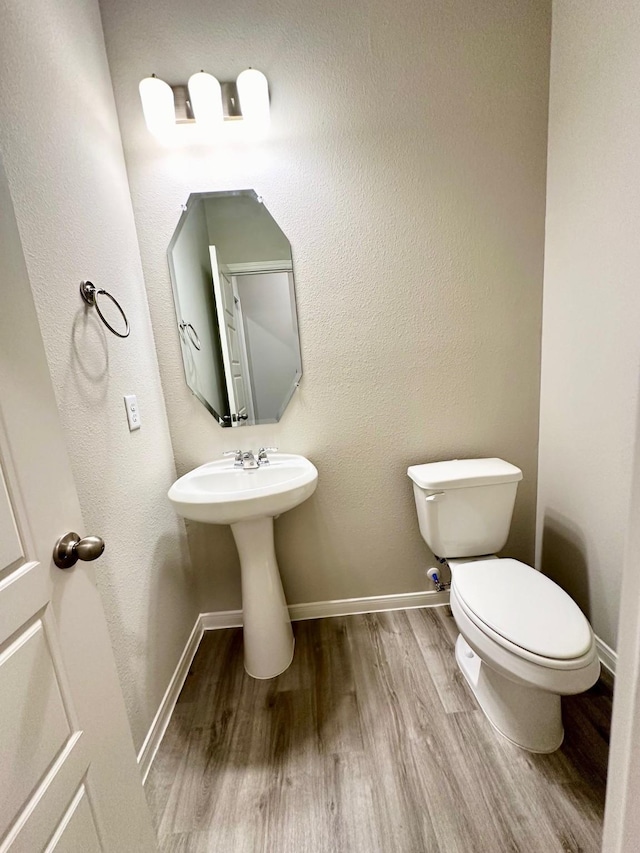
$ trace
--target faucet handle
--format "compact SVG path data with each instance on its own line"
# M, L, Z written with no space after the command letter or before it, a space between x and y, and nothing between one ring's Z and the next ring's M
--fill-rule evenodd
M279 449L276 447L261 447L258 452L257 460L260 465L266 465L270 464L267 454L269 452L275 452Z
M235 450L224 451L222 455L225 456L234 456L234 467L242 467L242 463L243 451L239 449Z

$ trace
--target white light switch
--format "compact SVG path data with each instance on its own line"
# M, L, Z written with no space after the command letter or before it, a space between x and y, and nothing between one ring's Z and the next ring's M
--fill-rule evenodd
M124 398L130 432L140 428L141 424L136 395L125 395Z

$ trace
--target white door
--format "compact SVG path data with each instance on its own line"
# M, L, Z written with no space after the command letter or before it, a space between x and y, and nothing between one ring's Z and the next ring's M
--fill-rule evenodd
M243 372L239 335L239 320L231 280L221 269L218 260L215 246L210 246L210 253L214 291L220 334L226 384L233 426L237 426L241 422L247 420L249 416L247 402L247 385Z
M226 278L226 284L232 289L234 304L235 320L237 327L238 355L245 396L246 410L249 418L248 423L255 424L255 412L254 403L255 395L249 362L245 331L245 324L237 277L231 274L227 268L221 265L220 270L221 277Z
M104 618L91 563L81 562L66 571L54 567L51 556L57 538L71 531L85 533L59 421L7 184L0 160L0 525L0 853L97 853L149 853L157 849L144 796Z

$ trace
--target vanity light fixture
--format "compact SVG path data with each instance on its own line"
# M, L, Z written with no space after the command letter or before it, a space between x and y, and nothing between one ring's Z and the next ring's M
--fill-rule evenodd
M264 129L268 126L270 118L268 83L265 75L255 69L249 68L239 75L236 82L240 106L244 120L254 128Z
M179 125L195 125L206 138L216 137L226 122L242 121L254 131L266 130L270 117L268 83L264 73L251 68L242 72L235 82L220 82L212 75L204 71L199 71L190 77L187 85L171 86L153 75L142 80L139 87L145 121L150 132L159 138L165 138Z
M215 133L222 127L223 119L222 89L220 83L213 75L200 71L190 77L188 83L188 92L190 105L195 121L203 130Z
M171 130L175 123L174 93L167 83L153 75L140 81L139 88L145 121L150 132L157 137L161 137Z

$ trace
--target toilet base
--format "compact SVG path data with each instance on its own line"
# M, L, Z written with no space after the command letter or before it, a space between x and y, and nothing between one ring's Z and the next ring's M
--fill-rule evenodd
M456 642L456 661L486 717L498 733L517 746L534 753L551 753L561 746L564 735L561 713L561 700L559 695L513 682L488 666L471 648L460 633Z

